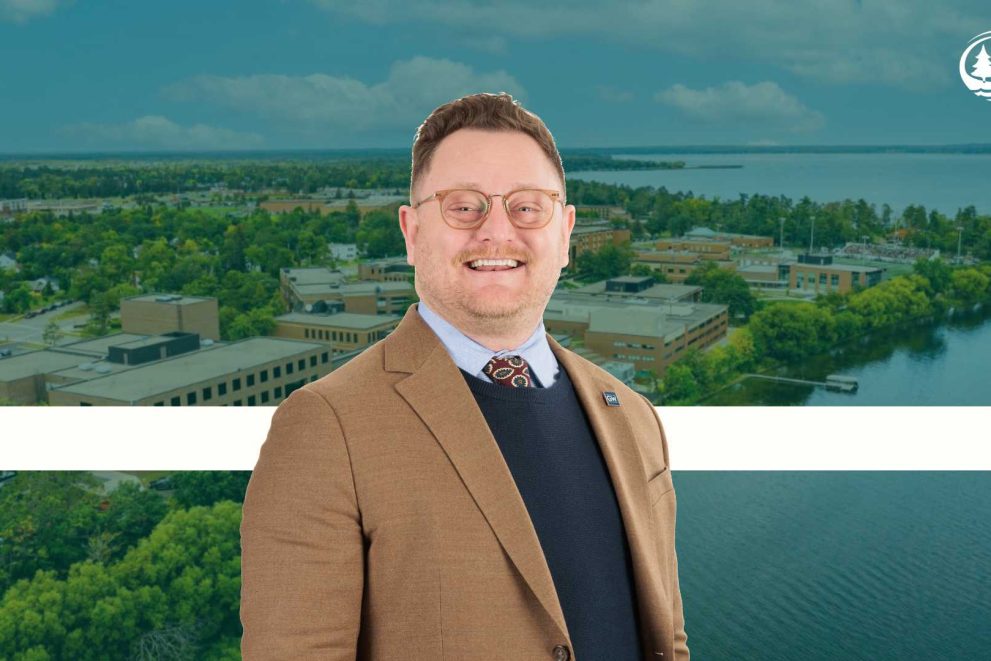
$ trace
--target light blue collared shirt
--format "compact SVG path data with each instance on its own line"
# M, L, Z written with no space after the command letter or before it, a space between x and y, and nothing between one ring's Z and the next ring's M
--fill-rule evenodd
M558 373L559 366L546 338L546 332L542 322L537 325L530 337L517 348L495 352L472 339L432 310L421 300L417 305L417 310L421 317L439 338L457 366L470 374L487 381L493 382L482 370L493 356L520 355L528 362L531 375L535 375L542 387L547 387L554 383Z

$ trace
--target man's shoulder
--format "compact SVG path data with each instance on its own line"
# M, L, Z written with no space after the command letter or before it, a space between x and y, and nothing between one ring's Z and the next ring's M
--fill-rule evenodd
M357 396L363 398L389 390L389 386L395 379L384 369L384 340L380 340L367 348L344 364L315 381L305 384L303 388L322 397L332 404L345 398ZM396 373L394 377L402 376Z

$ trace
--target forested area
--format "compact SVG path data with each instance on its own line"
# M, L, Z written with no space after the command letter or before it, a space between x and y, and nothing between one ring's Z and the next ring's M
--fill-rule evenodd
M238 659L241 630L238 615L240 583L240 507L250 472L180 472L170 476L172 491L167 496L126 481L108 494L90 472L20 472L0 488L0 658L21 661L131 659L208 659L213 661Z

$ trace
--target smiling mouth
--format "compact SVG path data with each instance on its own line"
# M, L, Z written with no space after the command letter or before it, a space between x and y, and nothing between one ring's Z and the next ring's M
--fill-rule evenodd
M476 271L502 271L513 270L525 265L525 262L512 259L476 259L465 263L465 266Z

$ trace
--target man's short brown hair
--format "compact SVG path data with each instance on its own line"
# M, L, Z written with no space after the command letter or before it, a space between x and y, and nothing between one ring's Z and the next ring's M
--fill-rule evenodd
M544 152L559 175L563 186L565 181L563 165L552 135L543 122L537 115L525 109L507 92L496 94L482 93L464 96L439 106L425 119L416 132L412 149L412 162L410 191L411 203L416 184L424 175L429 167L434 152L443 139L459 129L466 128L500 131L519 131L533 138Z

